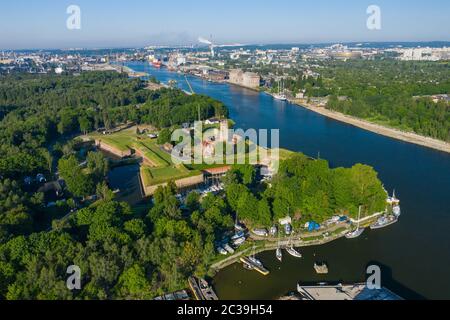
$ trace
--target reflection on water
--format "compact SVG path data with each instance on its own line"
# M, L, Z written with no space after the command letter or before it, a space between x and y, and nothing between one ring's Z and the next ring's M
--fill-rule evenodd
M397 196L402 200L402 216L399 223L384 229L365 233L361 238L353 240L344 239L319 247L302 249L306 258L296 261L288 256L280 267L272 251L260 256L272 272L267 278L245 270L239 265L234 265L220 272L215 279L215 287L222 299L273 298L295 289L298 280L313 281L322 279L314 274L312 267L315 260L329 262L330 272L323 280L349 282L363 280L366 266L374 261L383 266L384 285L407 298L450 298L450 277L448 270L450 263L450 155L445 153L410 144L385 137L330 119L289 103L276 101L269 95L230 85L212 83L193 77L188 77L196 93L208 95L221 101L227 105L238 129L280 129L280 146L312 156L319 154L333 166L351 166L358 162L369 164L377 170L386 188L391 192L395 187ZM189 90L183 76L163 69L158 70L141 63L129 63L130 67L138 71L146 71L163 82L174 78L182 89Z
M142 192L139 179L139 165L135 165L130 165L118 167L114 168L109 172L108 177L109 184L111 189L114 190L118 189L119 193L115 196L118 201L125 201L131 205L136 204L142 201Z

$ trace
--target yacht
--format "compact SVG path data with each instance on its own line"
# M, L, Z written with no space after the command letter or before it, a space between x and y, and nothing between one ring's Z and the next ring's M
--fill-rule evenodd
M243 244L246 240L245 237L241 237L241 238L236 239L232 241L232 244L235 246L239 246Z
M302 254L296 250L293 246L286 248L286 251L292 256L298 258L302 258Z
M363 233L365 229L364 228L360 228L361 209L361 206L359 207L358 220L357 229L353 231L346 234L345 237L348 239L353 239L359 237Z
M282 249L280 248L281 247L277 248L276 252L276 256L277 260L280 260L278 261L282 262L282 255L283 257L282 253Z
M269 236L269 234L267 230L265 229L253 229L252 232L253 233L258 236L267 237Z

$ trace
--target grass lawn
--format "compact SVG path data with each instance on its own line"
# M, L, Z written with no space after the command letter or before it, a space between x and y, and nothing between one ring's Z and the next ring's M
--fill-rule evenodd
M194 176L202 174L200 170L191 170L187 169L184 165L179 165L177 166L170 166L158 168L141 167L141 173L143 177L144 184L147 186L157 185L173 180L177 180Z
M128 129L109 135L104 135L96 133L90 135L91 138L100 140L107 144L117 148L122 151L126 151L130 149L132 145L136 140L136 133L132 130Z

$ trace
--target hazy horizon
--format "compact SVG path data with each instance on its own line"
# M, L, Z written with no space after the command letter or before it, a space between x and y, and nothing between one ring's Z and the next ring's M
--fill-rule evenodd
M169 7L158 1L132 0L120 3L103 0L92 1L82 0L43 0L31 3L25 0L7 1L3 4L0 22L0 49L16 50L25 49L112 48L135 48L153 45L169 46L198 44L198 37L202 36L218 44L264 45L281 44L311 44L365 42L450 42L450 23L446 15L450 8L450 2L443 0L431 0L425 3L417 0L408 1L402 0L395 1L379 0L375 1L357 0L349 0L344 4L329 0L307 1L280 0L276 2L250 0L245 2L233 0L222 3L213 3L203 0L192 1L188 3L181 0L172 0ZM366 23L369 16L366 9L371 5L377 5L381 10L381 30L368 30ZM81 10L81 29L69 30L65 24L70 15L66 12L69 5L77 5Z

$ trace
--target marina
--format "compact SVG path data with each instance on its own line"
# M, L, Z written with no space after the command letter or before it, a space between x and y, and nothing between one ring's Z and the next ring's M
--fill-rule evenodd
M284 256L281 268L275 253L277 246L276 242L272 251L260 253L259 258L271 272L262 282L257 273L246 273L241 265L229 264L214 277L214 286L219 296L224 299L275 299L292 290L292 284L301 279L308 281L324 281L324 276L318 279L312 266L315 261L326 261L333 266L325 280L330 281L341 280L346 283L356 283L364 280L367 264L376 262L381 267L383 274L383 283L390 289L406 298L440 298L448 296L446 288L450 287L446 266L450 265L450 256L446 254L450 241L446 226L450 224L450 199L446 193L448 189L450 158L448 154L386 137L334 120L293 104L275 100L269 95L222 83L214 83L187 76L195 92L208 95L225 103L230 108L230 117L236 122L236 128L281 129L280 146L287 149L300 151L312 156L319 154L334 167L351 166L357 163L365 163L374 167L388 190L395 189L402 200L402 220L378 231L368 229L359 237L353 240L341 239L332 242L320 241L320 247L302 247L302 259L298 260L288 255ZM189 91L183 75L163 69L154 69L137 62L127 63L130 68L140 71L146 71L165 84L171 79L177 80L179 88ZM440 286L433 286L435 278L442 281ZM421 164L426 170L417 170L417 163ZM420 237L409 236L419 233ZM419 271L423 277L417 278ZM421 252L420 258L416 253Z

